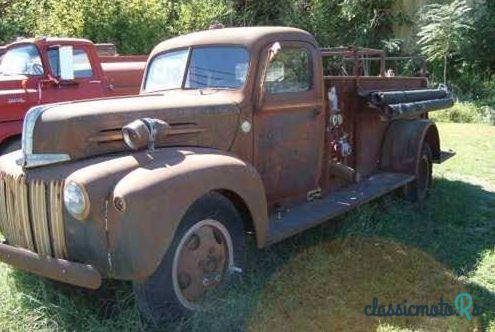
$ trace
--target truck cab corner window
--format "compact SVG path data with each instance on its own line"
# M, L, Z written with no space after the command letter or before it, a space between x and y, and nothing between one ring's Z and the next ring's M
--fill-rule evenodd
M291 93L307 91L311 89L312 77L312 72L310 54L306 48L301 47L299 48L281 48L269 63L265 77L265 91L269 94Z

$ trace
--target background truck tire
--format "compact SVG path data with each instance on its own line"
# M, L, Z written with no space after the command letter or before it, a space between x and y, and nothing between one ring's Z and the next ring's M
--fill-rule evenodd
M6 154L17 150L21 149L21 139L20 137L16 137L14 138L8 139L0 148L0 155Z
M208 304L192 300L190 295L197 289L208 290L223 286L230 281L233 271L240 272L244 270L245 260L245 236L242 219L232 203L225 197L217 193L209 193L198 200L191 206L177 229L174 239L167 252L154 274L142 281L134 281L133 286L139 309L145 316L155 322L168 321L191 313ZM222 248L226 248L224 260L217 258L222 256ZM220 279L218 270L224 271ZM231 249L227 248L230 241ZM223 265L221 270L218 265Z
M416 178L417 179L404 187L404 195L407 200L415 202L420 202L424 200L427 196L432 182L432 152L430 147L427 142L423 142L421 153L418 161L415 174Z

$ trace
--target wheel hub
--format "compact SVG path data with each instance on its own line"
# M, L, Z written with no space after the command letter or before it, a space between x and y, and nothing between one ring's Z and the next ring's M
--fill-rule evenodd
M178 297L185 306L191 308L195 308L204 297L206 292L217 287L224 281L225 277L233 263L232 260L232 242L229 234L225 227L218 221L210 220L205 220L194 225L182 238L177 249L174 259L174 268L173 273L175 290Z

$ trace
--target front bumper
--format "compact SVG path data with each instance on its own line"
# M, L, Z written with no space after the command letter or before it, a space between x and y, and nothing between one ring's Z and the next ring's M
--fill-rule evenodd
M63 259L59 259L51 257L44 257L25 249L19 248L2 243L0 243L0 261L4 262L17 268L48 278L62 282L90 289L98 289L101 284L102 278L99 272L92 266L68 261Z

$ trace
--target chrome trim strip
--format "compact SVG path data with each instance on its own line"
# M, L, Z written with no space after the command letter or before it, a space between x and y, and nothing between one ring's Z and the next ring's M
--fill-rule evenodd
M61 162L72 160L68 154L33 154L33 147L34 131L36 122L43 112L51 108L48 106L34 106L26 114L23 124L22 142L23 159L18 162L27 168L29 168Z

